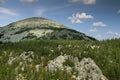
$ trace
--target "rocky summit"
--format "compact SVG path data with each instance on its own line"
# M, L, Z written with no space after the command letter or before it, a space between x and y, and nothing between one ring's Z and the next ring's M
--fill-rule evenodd
M1 28L0 29L0 41L3 42L16 42L26 40L95 40L95 39L84 34L75 30L71 29L70 29L62 24L56 22L45 18L37 17L31 17L33 18L29 18L15 22L9 24Z

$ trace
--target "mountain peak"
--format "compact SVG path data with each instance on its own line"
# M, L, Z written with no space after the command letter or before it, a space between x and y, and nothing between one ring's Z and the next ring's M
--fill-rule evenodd
M31 18L27 18L19 21L32 21L45 20L49 20L49 19L41 17L29 17Z
M3 42L16 42L24 40L29 40L33 39L32 40L36 39L39 40L37 39L48 40L95 40L94 38L87 36L84 34L75 30L67 28L67 27L62 24L59 23L45 18L39 17L34 17L25 19L15 22L14 22L6 26L1 28L0 31L0 41Z
M6 26L14 27L18 28L19 27L30 27L28 28L32 27L30 28L41 27L39 28L43 27L45 27L49 28L47 27L61 28L68 28L62 24L55 22L55 21L44 18L40 17L33 17L25 19L24 19L10 24Z
M49 20L47 18L39 17L31 17L26 19L44 19Z

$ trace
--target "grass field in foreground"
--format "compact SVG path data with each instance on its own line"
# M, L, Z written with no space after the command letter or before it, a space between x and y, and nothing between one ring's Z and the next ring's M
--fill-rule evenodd
M120 39L111 39L113 40L95 41L89 41L67 40L41 40L25 41L13 43L0 44L0 80L17 80L17 76L23 76L27 79L26 80L64 80L74 80L70 78L71 74L68 74L64 75L64 72L58 70L58 71L53 74L50 72L45 71L44 67L47 65L48 61L53 59L58 56L62 54L66 54L74 56L76 56L80 59L84 58L85 56L86 58L88 57L92 58L95 62L100 68L105 76L110 80L120 80ZM18 64L20 60L16 61L13 62L12 65L9 65L8 62L9 59L12 55L13 58L20 55L20 54L24 52L28 52L31 51L34 53L34 59L32 63L34 65L40 64L42 62L41 60L41 56L45 57L44 58L43 64L44 66L40 68L40 70L39 71L35 71L33 66L33 70L28 68L23 71L19 70L18 71L16 74L15 69L19 64ZM24 78L23 80L25 80Z

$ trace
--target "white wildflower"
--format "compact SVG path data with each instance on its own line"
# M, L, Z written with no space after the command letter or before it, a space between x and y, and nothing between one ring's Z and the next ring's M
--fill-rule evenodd
M8 64L11 65L12 65L12 63L17 59L13 57L10 57L8 61Z
M18 74L18 71L19 67L16 67L15 70L15 74Z
M54 50L53 49L49 50L53 53L54 53Z
M68 46L69 47L71 47L70 43Z
M78 49L80 46L77 46Z
M34 60L32 58L28 58L28 62L32 63L31 62Z
M72 71L72 68L68 66L65 66L65 70L68 74L69 73Z
M112 59L111 61L110 59L110 63L113 63Z
M19 62L19 65L22 66L23 64L23 62Z
M25 69L23 65L21 68L22 71L25 71Z
M14 53L10 52L9 56L10 58L13 54Z
M58 45L58 49L61 50L63 46L62 45Z
M81 80L81 78L77 77L76 80ZM84 78L83 80L85 80Z
M28 80L22 75L24 74L18 74L18 77L17 75L16 80Z
M90 46L92 50L93 49L98 48L99 50L100 47L96 45L92 45L94 46Z
M94 45L90 47L92 48L90 49L93 49L97 46Z
M24 52L19 56L24 60L27 60L25 59L29 56L25 55L28 53Z
M38 63L35 67L37 72L39 72L40 65Z
M35 52L31 51L27 53L31 53L29 54L33 57L31 58L34 58L34 53Z
M73 77L71 78L76 79L76 76L74 75L71 76Z
M4 51L4 54L7 55L7 53L8 52Z

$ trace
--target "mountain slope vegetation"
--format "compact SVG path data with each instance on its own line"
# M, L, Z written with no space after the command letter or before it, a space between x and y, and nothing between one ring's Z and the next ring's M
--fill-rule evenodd
M76 31L72 29L70 29L62 24L56 22L51 20L45 19L47 18L31 17L33 18L29 18L15 22L12 23L8 25L1 28L0 31L0 41L3 42L16 42L24 40L65 40L63 39L70 40L95 40L95 39L84 34L80 32Z

